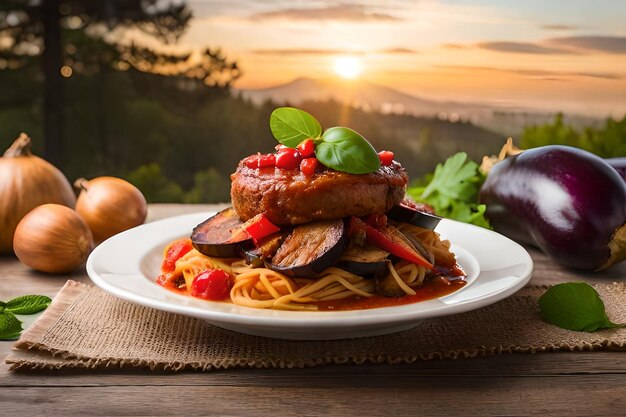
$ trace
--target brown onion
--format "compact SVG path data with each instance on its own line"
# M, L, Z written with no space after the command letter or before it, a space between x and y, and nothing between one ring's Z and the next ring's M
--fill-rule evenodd
M93 248L93 238L88 226L84 221L73 209L57 204L44 204L30 211L19 223L16 229L13 248L20 261L31 268L48 273L63 273L72 271L84 263Z
M0 253L10 253L13 246L13 237L17 225L24 215L34 208L42 204L49 203L61 204L73 208L76 202L75 196L70 184L61 171L45 160L31 154L31 140L26 134L22 133L0 159Z
M145 221L147 213L147 203L142 193L133 185L119 178L111 177L99 177L88 181L82 178L75 181L75 187L81 189L76 206L76 210L89 226L93 234L95 241L100 242L116 234L141 224Z

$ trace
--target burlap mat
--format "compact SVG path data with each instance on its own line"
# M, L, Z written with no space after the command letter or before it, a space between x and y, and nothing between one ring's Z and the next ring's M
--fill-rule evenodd
M419 360L483 356L508 352L572 351L579 350L626 350L626 328L588 333L567 331L545 323L539 317L537 300L546 287L528 287L499 303L467 313L427 320L414 329L390 335L335 341L308 342L279 340L245 335L214 327L201 320L150 309L117 299L94 287L68 281L47 310L23 335L6 361L15 369L123 367L147 367L151 369L182 370L186 369L205 370L236 367L302 367L333 363L407 363ZM626 323L626 283L595 286L606 304L608 315L615 322Z

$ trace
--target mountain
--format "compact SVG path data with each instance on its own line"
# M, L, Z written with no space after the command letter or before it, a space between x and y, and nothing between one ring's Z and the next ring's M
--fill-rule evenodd
M541 112L524 108L500 107L482 104L430 100L406 94L391 88L360 80L356 81L304 78L299 78L285 84L263 89L248 89L238 90L242 96L257 104L270 100L279 103L289 103L296 106L306 101L324 101L333 100L369 112L379 112L385 114L406 114L421 117L436 118L453 122L464 121L483 127L506 136L519 136L525 126L552 122L555 112ZM578 127L598 124L598 119L575 115L566 115L565 122Z
M320 101L335 100L368 111L378 111L382 113L405 114L410 114L418 116L439 116L443 118L451 117L456 120L461 118L468 119L473 115L477 115L484 110L491 110L484 106L447 102L439 102L425 99L403 93L391 88L379 85L366 81L356 81L304 78L299 78L285 84L263 89L240 90L242 95L255 103L259 104L269 99L281 103L289 102L297 105L304 101L311 100ZM456 116L452 117L455 112ZM446 113L445 117L442 113Z

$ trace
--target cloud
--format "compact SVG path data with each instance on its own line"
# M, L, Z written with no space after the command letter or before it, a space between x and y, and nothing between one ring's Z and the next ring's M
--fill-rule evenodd
M290 56L299 55L354 55L377 54L395 54L399 55L412 54L417 54L417 52L411 49L399 47L391 48L368 51L359 51L336 49L310 49L298 48L276 49L255 49L250 51L251 53L259 55L270 55L283 56L292 55Z
M556 79L559 77L581 77L602 79L609 80L617 80L624 79L624 75L616 73L600 72L572 71L557 71L530 69L510 68L483 67L479 66L466 66L444 65L437 65L438 68L467 71L486 72L495 72L513 74L531 77L546 77L545 80Z
M391 22L403 20L397 17L383 13L368 11L366 7L362 5L350 4L337 4L324 7L304 8L288 8L265 12L257 13L250 16L250 20L259 21L282 19L289 20L314 21L336 21L359 22Z
M580 29L580 27L578 26L562 24L548 24L544 25L541 25L540 28L545 30L560 31L572 31Z
M349 53L351 54L355 54L355 52L335 49L301 49L293 48L291 49L256 49L249 51L254 54L259 55L330 55L345 54Z
M441 44L441 47L448 49L452 49L459 50L466 49L470 46L467 45L455 43L443 43L445 44Z
M480 48L499 52L512 53L539 54L570 54L575 53L570 50L561 48L544 46L533 43L519 42L498 41L494 42L483 42L476 45Z
M549 41L556 44L571 47L594 51L616 54L626 54L626 36L574 36L570 37L563 37L550 39Z
M395 48L391 48L378 50L373 52L373 53L386 54L401 54L399 55L408 54L416 54L418 53L414 50L410 49L407 48L397 47Z

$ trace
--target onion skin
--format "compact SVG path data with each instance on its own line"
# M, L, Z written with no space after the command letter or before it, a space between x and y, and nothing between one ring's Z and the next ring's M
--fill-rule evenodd
M67 273L72 271L83 264L94 246L92 235L86 223L73 209L57 204L44 204L32 210L21 220L16 229L14 243L14 251L19 260L26 265L39 271L50 273Z
M89 181L82 179L75 181L75 187L81 189L76 206L76 211L85 221L91 229L95 241L100 242L116 234L144 223L147 215L147 203L142 193L130 183L119 178L111 177L99 177Z
M51 164L43 159L31 154L30 150L31 142L30 138L22 133L0 159L0 253L12 253L14 233L19 222L27 213L37 206L48 203L60 204L72 208L76 205L76 198L71 186L63 173Z
M531 149L497 163L490 171L479 195L480 202L487 205L486 215L496 230L516 240L536 245L559 263L571 267L586 270L601 270L626 258L626 184L614 169L600 158L588 152L575 148L555 145Z

